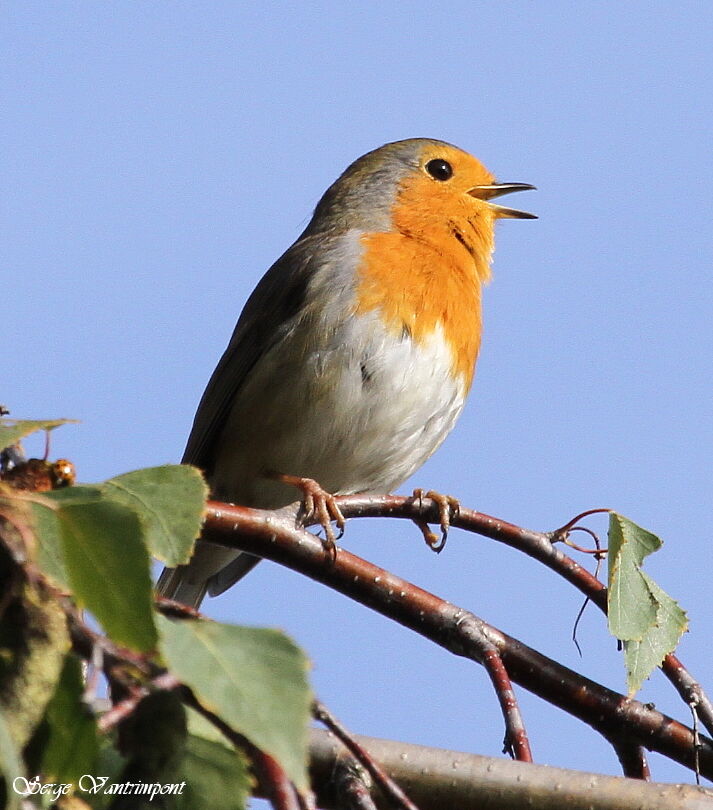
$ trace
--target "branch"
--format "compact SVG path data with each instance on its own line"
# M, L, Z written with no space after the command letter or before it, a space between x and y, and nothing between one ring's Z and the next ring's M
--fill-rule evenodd
M607 591L606 586L553 543L553 533L546 533L529 530L480 512L460 507L457 514L451 515L450 525L495 540L522 552L542 563L576 587L606 614L607 610ZM344 518L357 517L387 517L411 520L424 520L436 524L441 521L441 505L436 501L425 498L421 500L403 496L389 495L380 497L358 496L343 496L336 499ZM698 716L710 734L713 735L713 704L699 684L675 655L669 654L660 667L686 704L696 710Z
M637 780L567 770L372 738L357 735L355 739L380 761L388 772L409 794L422 810L442 810L446 808L486 807L490 810L512 810L518 806L537 810L642 810L711 810L713 806L713 791L690 785L672 785L648 783ZM318 801L320 807L332 808L336 806L330 782L336 763L345 753L341 744L327 732L312 729L310 741L310 764L313 785L319 786ZM377 807L387 807L384 803L377 800Z
M628 777L645 781L650 781L650 771L645 751L641 745L631 744L628 740L613 738L610 741L616 753L623 770L624 775Z
M102 734L107 733L126 719L133 713L141 701L155 691L163 690L170 691L182 689L182 684L171 673L165 672L152 679L147 685L132 688L128 697L116 703L109 709L99 716L97 722L97 729Z
M551 660L484 622L473 614L455 606L380 568L340 548L335 561L327 555L320 540L305 530L296 528L289 515L211 502L208 507L204 537L211 542L245 551L276 561L323 583L432 640L453 653L483 663L479 641L484 634L497 649L512 679L538 696L578 717L608 738L615 734L624 734L641 744L691 768L695 767L694 733L691 729L653 709L606 688ZM698 757L701 773L713 778L713 742L701 737Z
M524 762L533 762L532 755L526 730L509 675L497 648L484 633L478 643L482 644L481 660L488 673L499 700L506 726L506 730L504 742L504 752L511 753L514 759Z
M347 810L376 810L376 805L373 800L370 791L371 780L367 771L354 759L343 757L335 763L333 780L335 787L337 807Z
M335 735L380 788L392 806L404 810L418 810L396 783L391 780L378 763L363 746L356 742L354 736L347 731L327 709L321 702L315 699L313 703L313 714L316 720L321 722ZM353 776L358 776L358 770L355 775L352 769L348 769ZM358 785L353 785L358 792ZM363 778L358 780L363 784Z
M184 703L198 712L216 728L237 748L243 751L251 762L258 782L259 793L270 801L276 810L300 810L299 798L295 788L278 762L272 757L259 749L245 737L236 731L221 718L203 705L188 688L184 686L182 697Z
M274 758L258 749L254 748L251 754L253 766L261 784L269 785L268 796L275 810L300 810L300 805L295 788L279 764Z
M201 714L250 760L263 795L269 799L276 810L300 810L300 798L307 807L310 797L300 796L276 760L259 749L198 701L189 688L177 680L173 674L162 670L146 656L138 654L116 645L90 628L68 600L64 600L64 608L68 620L70 635L75 651L89 661L97 644L102 646L104 674L112 685L126 666L136 667L147 680L144 684L131 683L126 689L128 696L116 703L98 718L97 727L101 733L107 733L132 715L141 701L155 691L178 691L183 702ZM157 607L162 613L189 619L200 618L200 612L169 600L157 598Z

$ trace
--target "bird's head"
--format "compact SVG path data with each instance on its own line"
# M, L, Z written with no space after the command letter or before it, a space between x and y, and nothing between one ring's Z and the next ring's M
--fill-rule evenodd
M367 233L399 231L414 238L444 246L456 242L471 254L479 267L479 275L486 276L493 245L494 222L501 218L534 219L535 215L493 203L494 199L513 192L534 189L532 185L519 183L499 183L477 158L453 145L437 140L417 138L390 143L364 155L351 164L326 192L318 204L306 233L357 229Z

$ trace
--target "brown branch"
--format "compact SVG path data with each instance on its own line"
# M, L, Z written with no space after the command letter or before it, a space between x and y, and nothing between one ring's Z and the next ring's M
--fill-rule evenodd
M205 717L236 747L243 751L250 760L264 795L270 800L276 810L300 810L300 804L294 787L276 760L256 747L242 735L234 730L218 716L203 707L190 690L177 680L171 673L162 671L146 657L116 645L87 626L79 613L66 599L65 608L74 650L90 661L95 646L99 643L104 653L104 672L111 683L117 678L121 684L120 670L127 664L140 669L144 677L153 676L148 683L141 685L132 683L125 687L129 694L118 702L98 719L97 726L100 732L106 733L131 715L141 701L155 690L180 690L182 700ZM183 606L170 600L157 600L157 607L165 614L197 619L201 615L191 608L183 610Z
M327 727L342 743L350 752L361 766L365 769L387 798L392 806L404 810L418 810L397 784L393 781L364 747L358 743L355 739L321 702L315 699L313 703L313 716Z
M374 755L388 772L409 794L422 810L486 807L490 810L510 810L527 807L531 810L552 810L559 807L568 810L696 810L713 810L713 791L694 786L647 783L639 780L588 773L445 750L356 735L357 741ZM336 764L345 752L340 742L327 732L312 728L310 740L310 769L320 807L336 808L332 778ZM384 809L385 803L377 798L377 806Z
M606 736L621 734L690 768L695 764L694 737L691 729L653 709L606 688L551 660L465 611L340 548L335 562L327 555L320 540L308 532L295 528L289 517L283 514L221 504L209 504L204 536L212 542L246 551L281 563L337 590L430 639L454 653L484 663L475 639L485 634L496 647L511 678L538 696L578 717ZM702 737L698 755L701 772L709 778L713 777L713 741ZM405 500L389 497L394 509L402 508ZM345 497L339 503L349 504Z
M342 810L376 810L376 805L372 798L370 790L371 780L367 771L354 759L345 757L336 761L333 778L335 789L337 806Z
M276 810L300 810L300 802L295 788L277 761L272 757L259 749L245 737L235 730L220 717L205 707L193 694L191 690L184 686L182 697L184 702L203 716L229 740L235 747L244 752L251 762L260 789L258 794L268 799Z
M106 733L131 715L141 701L153 692L161 690L170 691L181 688L182 684L170 673L166 672L152 679L147 685L133 687L128 697L116 703L98 718L97 727L100 733Z
M278 762L274 758L258 749L254 749L250 754L254 769L263 788L267 787L267 797L276 810L301 810L295 788Z
M483 634L484 649L482 655L482 662L488 673L499 700L506 725L506 732L504 742L504 753L509 753L516 760L526 762L533 762L532 755L526 730L509 675L501 657L495 645Z
M98 718L97 727L101 733L107 733L131 715L141 701L153 692L159 690L180 690L181 699L211 722L235 747L243 751L250 761L263 793L271 802L276 810L300 810L300 803L294 787L276 760L256 747L246 738L234 730L218 716L202 706L189 689L168 672L162 671L146 657L116 645L90 628L67 599L63 602L68 621L70 634L75 651L89 661L97 644L102 648L105 674L110 683L118 682L128 694ZM157 607L164 613L193 619L201 616L198 612L167 600L157 600ZM122 669L127 665L139 668L144 677L153 676L146 684L123 683Z
M174 600L159 595L155 595L155 608L168 618L179 619L205 619L206 617L197 609Z
M523 528L483 513L461 507L457 515L451 517L452 526L496 540L524 553L540 562L561 576L584 594L606 614L607 608L607 590L605 585L552 542L552 533L539 532ZM410 497L391 495L378 497L358 496L343 496L336 499L345 518L358 517L389 517L413 520L417 517L438 525L440 519L440 507L438 503L424 498L422 504L416 504ZM661 669L687 705L695 705L699 718L709 732L713 736L713 704L698 682L675 655L670 654L663 661ZM587 515L609 510L594 509L578 515L575 520Z
M611 738L610 741L617 755L617 757L621 765L624 776L645 781L650 781L651 775L645 751L641 745L631 744L629 740L618 738Z
M61 598L61 605L67 619L70 637L74 651L81 657L90 662L94 659L96 646L101 649L103 657L103 665L107 678L111 676L112 669L124 667L129 664L136 669L145 677L154 677L161 673L157 666L151 663L149 655L135 652L127 648L121 647L115 644L106 637L95 631L86 624L80 613L68 598Z

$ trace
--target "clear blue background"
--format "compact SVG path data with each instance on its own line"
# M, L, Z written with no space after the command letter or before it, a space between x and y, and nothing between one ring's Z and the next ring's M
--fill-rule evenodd
M199 397L247 296L263 272L299 234L322 191L356 156L389 140L417 136L443 138L475 153L503 180L534 183L539 188L516 202L541 216L537 222L501 222L492 284L485 294L485 338L473 392L457 428L437 454L401 491L420 485L459 495L464 505L537 529L552 529L587 507L613 506L667 540L647 570L690 611L691 627L679 650L690 670L713 690L711 591L711 357L713 350L711 3L446 2L442 3L24 2L5 3L3 17L3 335L1 400L18 417L75 417L83 423L54 433L52 455L73 458L83 481L97 481L135 468L179 460ZM455 657L348 600L273 564L263 564L231 594L205 605L215 618L286 628L312 656L315 690L347 725L357 732L494 755L500 752L503 728L495 698L481 667ZM345 546L475 613L560 661L618 690L624 689L623 665L597 611L589 609L580 627L581 660L569 638L581 596L528 558L485 539L454 532L440 558L430 553L409 524L350 522ZM619 774L611 747L583 725L518 689L537 762ZM640 695L688 723L688 713L659 672ZM652 755L653 775L662 780L692 780L689 773Z

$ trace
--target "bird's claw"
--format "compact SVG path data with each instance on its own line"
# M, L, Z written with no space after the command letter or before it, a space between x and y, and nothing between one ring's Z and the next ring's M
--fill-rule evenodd
M421 510L423 498L429 498L439 506L440 536L432 531L428 523L421 519L413 519L416 524L422 532L426 543L435 553L440 553L445 546L452 519L457 518L460 510L460 503L455 497L443 494L430 490L426 492L420 488L416 488L413 493L413 498L418 501Z
M304 477L282 474L278 474L273 477L282 482L291 485L301 490L303 495L302 509L305 522L315 520L324 529L325 537L323 544L332 561L336 560L337 550L336 542L343 536L346 522L334 496L323 489L316 480ZM336 535L332 526L332 520L336 524L338 531Z

